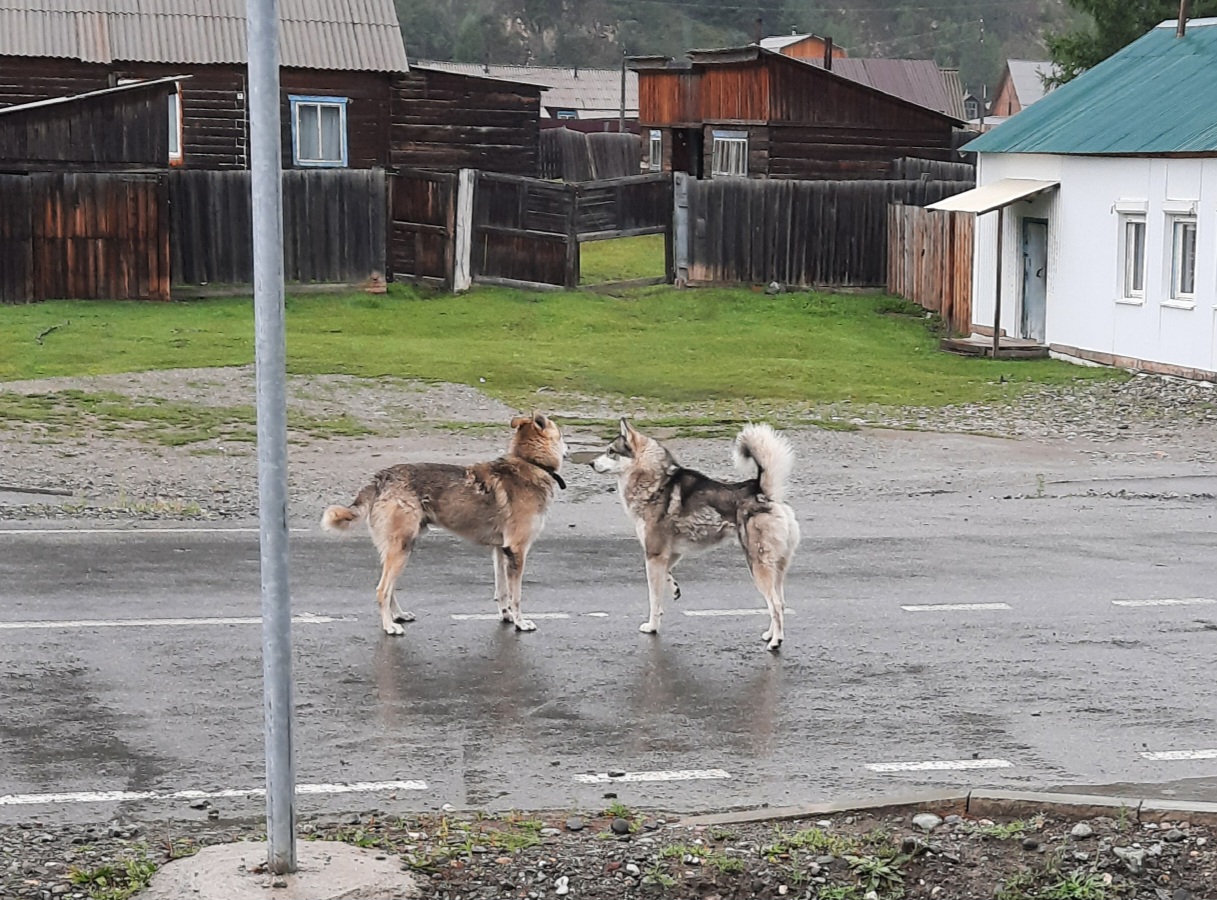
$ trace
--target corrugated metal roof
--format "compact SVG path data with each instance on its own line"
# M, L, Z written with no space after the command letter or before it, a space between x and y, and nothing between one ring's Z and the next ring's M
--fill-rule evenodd
M940 72L947 95L947 100L950 108L946 111L951 115L961 120L966 119L965 94L958 69L942 68Z
M1217 17L1190 21L1184 38L1175 38L1176 21L1168 21L989 132L966 145L967 151L1105 155L1126 154L1217 153Z
M833 60L832 71L844 77L914 103L963 120L962 94L953 102L949 92L941 69L931 60L862 58L847 57ZM803 62L823 67L823 60L810 59Z
M468 64L442 61L415 60L416 67L540 86L548 89L542 98L542 107L578 110L582 118L613 117L619 115L621 103L621 73L619 69L497 65ZM639 109L637 71L626 69L626 117L637 118Z
M0 56L68 58L91 62L153 62L177 64L245 63L245 0L0 0ZM407 61L393 0L280 0L281 63L286 67L336 70L407 71Z
M1052 75L1056 70L1055 66L1048 61L1009 59L1007 65L1019 103L1022 108L1026 108L1044 97L1048 91L1043 82L1043 77Z

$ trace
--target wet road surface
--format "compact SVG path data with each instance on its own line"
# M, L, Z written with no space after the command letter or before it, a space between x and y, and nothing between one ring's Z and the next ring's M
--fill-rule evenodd
M540 629L528 635L476 616L494 614L487 555L440 534L426 537L404 578L403 606L419 615L401 639L380 634L372 595L378 565L365 533L339 540L312 530L292 536L298 781L322 792L301 797L301 810L599 807L611 791L627 804L690 811L763 803L782 804L932 787L1138 785L1159 796L1217 800L1217 734L1211 664L1217 644L1217 602L1211 574L1212 504L1170 501L923 498L816 505L788 585L787 641L778 656L763 649L764 616L739 613L761 607L735 546L683 565L682 599L669 607L659 639L637 633L646 611L641 555L617 507L605 503L603 525L566 523L559 510L529 560L523 607ZM119 534L0 533L0 820L96 820L121 811L135 816L194 815L180 791L245 792L212 800L225 816L261 813L263 780L260 633L257 534L222 530L155 533L151 527ZM658 779L609 784L587 776L619 772ZM354 782L399 782L345 794L323 793ZM48 805L47 793L76 795Z

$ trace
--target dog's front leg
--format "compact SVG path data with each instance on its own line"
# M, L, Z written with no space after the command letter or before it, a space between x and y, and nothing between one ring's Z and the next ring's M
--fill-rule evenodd
M531 621L522 617L521 608L521 601L522 579L527 552L525 548L518 547L514 548L504 547L502 551L507 562L505 566L510 619L514 624L517 631L531 632L536 630L536 625Z
M510 610L509 591L509 582L507 570L507 556L502 547L494 547L493 552L494 578L494 598L501 618L504 623L513 623L514 619Z
M652 556L648 555L646 559L646 567L649 597L649 619L639 627L641 632L651 634L658 633L663 612L663 597L669 586L670 574L670 559L665 556Z

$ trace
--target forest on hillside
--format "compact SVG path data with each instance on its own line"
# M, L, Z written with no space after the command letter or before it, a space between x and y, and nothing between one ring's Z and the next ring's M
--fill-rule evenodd
M1047 38L1082 22L1064 0L761 0L747 4L739 0L396 0L408 53L414 58L517 64L617 66L623 53L681 56L686 49L735 46L754 40L759 25L766 35L808 31L831 37L854 57L931 58L943 66L959 67L965 85L979 94L982 83L991 93L1006 57L1048 59Z

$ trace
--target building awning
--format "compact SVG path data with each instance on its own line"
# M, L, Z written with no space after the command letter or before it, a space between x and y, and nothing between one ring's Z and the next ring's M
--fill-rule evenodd
M927 210L954 211L982 214L1007 206L1019 200L1026 199L1058 186L1059 181L1040 180L1017 178L1007 178L952 196L927 206Z

